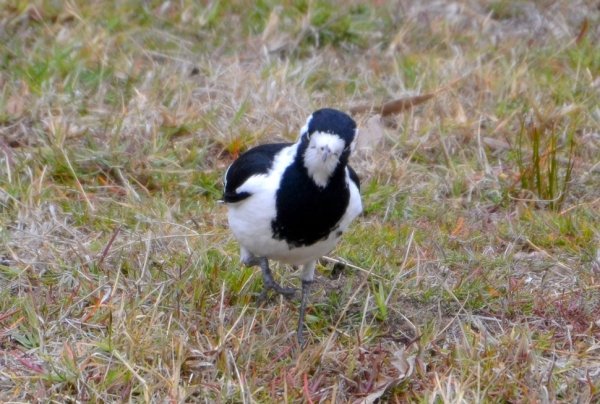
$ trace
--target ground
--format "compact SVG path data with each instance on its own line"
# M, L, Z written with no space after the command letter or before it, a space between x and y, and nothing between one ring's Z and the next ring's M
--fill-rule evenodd
M600 50L600 4L596 1L303 1L107 2L14 1L0 7L0 380L1 402L53 402L354 403L597 402L600 398ZM361 178L364 211L331 254L321 260L309 304L306 350L299 350L295 336L299 303L274 296L262 308L255 305L262 283L258 269L240 265L238 247L228 231L225 208L218 204L225 168L243 151L260 143L295 140L309 113L323 106L353 112L364 139L350 162ZM299 286L299 270L274 263L274 272L284 286Z

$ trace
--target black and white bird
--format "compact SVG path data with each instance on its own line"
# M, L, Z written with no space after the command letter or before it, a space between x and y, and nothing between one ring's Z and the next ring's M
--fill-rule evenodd
M283 288L274 279L268 264L269 259L293 265L301 265L302 294L297 335L300 345L304 346L303 330L307 299L317 260L332 250L350 224L362 211L358 176L347 163L357 141L357 129L355 121L345 113L334 109L320 109L312 114L301 129L299 140L295 143L266 144L250 149L231 164L226 173L223 200L228 205L228 219L230 228L241 249L241 262L247 266L261 266L264 288L259 298L259 302L265 299L270 289L290 299L295 293L296 288Z

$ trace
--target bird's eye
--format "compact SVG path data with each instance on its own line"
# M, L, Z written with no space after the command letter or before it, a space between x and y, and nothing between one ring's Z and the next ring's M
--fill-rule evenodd
M311 134L307 132L306 135L307 140L310 140Z

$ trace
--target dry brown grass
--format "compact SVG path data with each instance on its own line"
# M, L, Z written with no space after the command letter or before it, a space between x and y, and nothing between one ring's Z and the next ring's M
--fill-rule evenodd
M600 100L599 4L593 1L490 1L319 2L286 1L282 6L241 0L197 5L191 2L39 2L8 2L0 11L0 231L0 402L375 402L473 403L478 402L596 402L600 397L600 228L599 223ZM372 151L360 150L352 162L361 177L365 212L322 266L311 299L309 346L301 353L296 345L297 304L278 299L257 310L254 301L261 282L254 270L241 267L236 245L227 229L224 210L217 205L223 172L236 154L258 143L293 140L310 111L326 105L344 110L435 91L458 79L456 83L423 105L384 120L385 136ZM562 205L553 207L524 178L536 170L549 180L564 181L569 161L574 165ZM522 125L534 125L545 138L538 156ZM297 284L296 272L281 267L276 272L284 284ZM553 174L542 165L551 160L560 168ZM366 128L371 115L365 112L356 118Z

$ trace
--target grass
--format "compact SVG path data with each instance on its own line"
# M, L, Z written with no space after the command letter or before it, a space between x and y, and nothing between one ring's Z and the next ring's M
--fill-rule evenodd
M504 0L454 3L284 1L182 2L27 2L15 0L0 8L0 262L0 402L375 402L471 403L476 402L596 402L600 396L600 298L598 282L600 275L600 143L598 9L592 2L509 2ZM374 151L358 151L351 162L361 177L364 212L329 257L321 261L310 301L308 347L299 352L295 339L298 304L277 298L258 310L254 303L262 282L257 271L240 266L237 246L227 230L226 211L217 204L226 167L240 153L258 143L293 140L310 112L325 105L345 110L357 105L379 105L393 99L433 92L456 79L460 80L428 102L385 121L386 136ZM279 265L274 270L284 285L298 285L298 273ZM370 115L355 116L364 128Z

